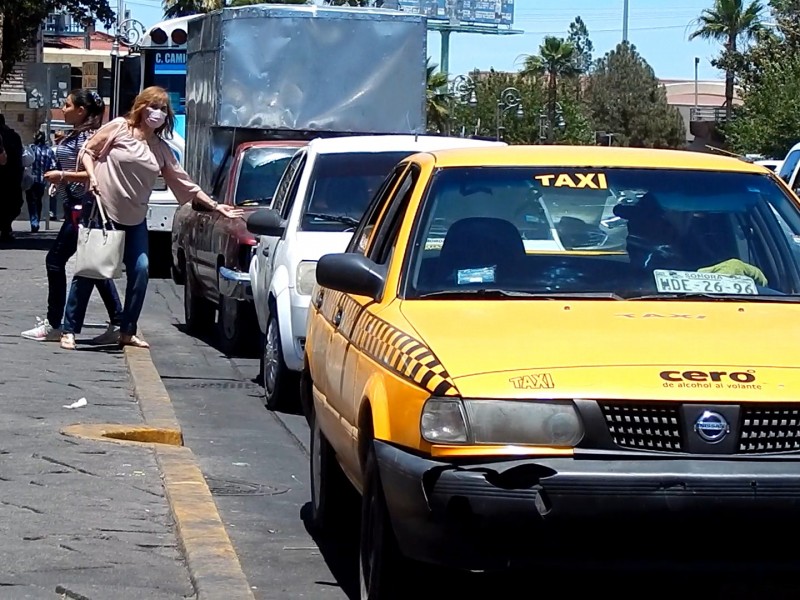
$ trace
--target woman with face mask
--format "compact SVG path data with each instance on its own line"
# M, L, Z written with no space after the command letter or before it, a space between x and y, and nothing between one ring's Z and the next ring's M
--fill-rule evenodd
M144 89L134 100L131 111L125 116L114 119L101 128L85 145L81 161L88 174L90 189L98 196L107 215L117 228L126 232L124 254L127 281L119 342L120 346L150 347L147 343L136 335L138 321L143 307L148 281L148 232L146 220L149 196L160 174L181 205L193 201L230 218L242 217L243 211L214 201L194 183L180 165L165 140L173 131L175 118L166 90L155 86ZM91 288L85 282L72 286L61 344L64 349L75 349L75 333L80 331Z
M76 253L78 240L78 229L81 216L91 209L92 196L86 192L88 175L78 164L78 156L85 143L101 125L105 107L104 101L95 90L77 89L69 94L62 108L65 123L72 127L59 141L54 150L56 167L43 173L43 180L54 187L53 196L63 206L64 220L55 240L45 259L48 283L47 315L44 320L37 318L36 326L21 333L23 337L37 341L58 342L62 336L62 319L65 315L65 304L67 297L66 263ZM86 303L93 288L97 287L109 316L108 329L93 341L97 344L110 344L118 341L122 306L113 280L85 280Z

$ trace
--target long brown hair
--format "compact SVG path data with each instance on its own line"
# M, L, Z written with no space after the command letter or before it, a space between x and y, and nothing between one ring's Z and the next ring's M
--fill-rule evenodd
M126 116L127 121L130 126L135 127L140 126L144 118L145 109L151 105L163 106L167 115L164 124L154 131L156 134L163 138L171 138L174 130L175 122L175 116L170 102L168 92L163 88L156 85L143 89L135 99L131 110Z

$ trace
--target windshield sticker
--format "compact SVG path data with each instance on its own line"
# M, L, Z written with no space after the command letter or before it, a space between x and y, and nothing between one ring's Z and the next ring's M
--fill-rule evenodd
M429 237L426 241L424 249L427 250L441 250L444 242L444 238L440 237L434 237L436 238Z
M495 266L480 268L459 270L457 273L457 282L459 285L476 283L495 283Z
M576 173L574 175L563 173L559 174L538 175L533 177L544 187L567 187L579 189L584 189L603 190L608 189L606 175L602 173Z
M704 273L685 271L663 270L655 269L654 275L657 291L661 293L719 294L757 295L758 291L754 279L743 275L727 275L711 273Z
M510 378L509 381L515 389L552 389L555 387L551 373L531 373L531 374L519 377Z

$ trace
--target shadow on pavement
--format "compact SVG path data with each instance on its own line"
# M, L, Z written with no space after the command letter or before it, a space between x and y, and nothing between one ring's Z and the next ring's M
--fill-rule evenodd
M307 502L301 509L300 516L308 533L317 545L336 582L350 600L356 600L360 599L358 568L358 522L351 528L343 529L341 535L322 535L311 525L311 503Z

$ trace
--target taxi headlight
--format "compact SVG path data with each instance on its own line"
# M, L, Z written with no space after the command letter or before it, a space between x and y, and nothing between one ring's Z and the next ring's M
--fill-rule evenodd
M440 398L434 397L427 400L423 408L420 422L421 436L427 441L433 443L466 443L468 439L466 420L461 400L454 398Z
M464 404L474 444L524 444L573 447L579 443L584 434L584 428L572 401L482 400L467 400Z
M317 263L314 261L303 261L298 264L296 274L296 289L298 294L303 295L309 295L311 294L316 283L316 269Z

